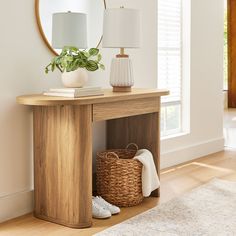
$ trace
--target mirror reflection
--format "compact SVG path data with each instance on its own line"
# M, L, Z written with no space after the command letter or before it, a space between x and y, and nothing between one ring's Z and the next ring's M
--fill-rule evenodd
M53 49L52 44L52 17L54 13L69 12L74 12L85 13L87 16L87 44L88 48L97 47L101 39L102 35L103 14L105 6L105 0L49 0L51 1L45 0L36 0L36 4L39 6L35 8L38 10L38 22L41 27L41 32L44 39L50 48L52 51L52 49L58 53L62 50Z

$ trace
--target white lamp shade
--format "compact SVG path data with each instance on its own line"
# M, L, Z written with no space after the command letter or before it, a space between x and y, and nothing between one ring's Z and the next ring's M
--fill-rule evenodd
M140 10L121 8L116 9L106 9L104 13L103 32L103 48L136 48L140 47Z
M57 49L61 49L65 46L74 46L80 49L82 48L83 49L87 48L87 18L86 14L82 13L77 13L68 12L64 13L54 13L53 15L52 28L52 44L53 48Z

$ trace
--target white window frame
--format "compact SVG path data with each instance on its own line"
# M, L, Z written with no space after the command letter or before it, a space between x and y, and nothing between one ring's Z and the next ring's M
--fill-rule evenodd
M171 102L162 102L160 107L166 107L174 105L180 105L180 128L174 129L170 131L165 130L161 134L162 138L166 138L176 136L184 135L190 132L190 48L191 44L190 40L191 30L190 31L191 23L191 0L182 0L181 25L181 76L180 81L181 87L180 100ZM164 128L166 125L166 120L164 116ZM166 109L165 112L166 114Z

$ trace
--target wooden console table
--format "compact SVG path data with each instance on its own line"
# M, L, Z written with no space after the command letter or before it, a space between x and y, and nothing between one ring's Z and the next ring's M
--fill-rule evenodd
M92 221L92 122L107 120L107 148L123 148L129 143L133 142L137 143L140 148L146 148L153 152L158 173L159 175L160 157L159 150L160 134L159 125L160 103L160 96L167 95L168 90L133 89L133 91L125 93L114 93L110 90L105 90L105 96L87 97L74 99L57 97L49 97L41 95L28 95L16 97L19 104L33 106L34 155L34 213L36 217L70 227L76 228L91 227ZM161 190L153 191L153 196L159 196Z

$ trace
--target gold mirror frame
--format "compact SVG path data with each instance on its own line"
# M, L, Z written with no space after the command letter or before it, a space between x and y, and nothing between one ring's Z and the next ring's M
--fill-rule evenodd
M46 36L42 27L42 25L40 17L39 6L40 0L35 0L35 12L36 20L40 34L44 42L48 48L54 55L58 55L58 54L53 48L46 37ZM101 37L96 48L98 48L101 43L102 39L102 35ZM106 0L100 0L103 1L104 7L105 10L106 8Z

